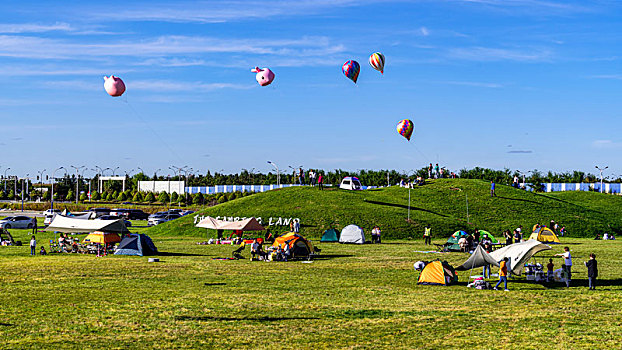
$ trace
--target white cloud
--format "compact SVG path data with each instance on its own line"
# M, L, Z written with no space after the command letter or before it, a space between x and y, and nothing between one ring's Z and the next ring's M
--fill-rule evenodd
M607 75L596 75L590 77L592 78L601 79L618 80L622 80L622 74L611 74Z
M23 33L40 33L54 31L71 31L75 30L71 25L67 23L58 22L53 24L40 24L32 23L10 24L0 24L0 33L12 34Z
M421 34L421 35L425 36L429 36L430 34L429 30L425 27L421 27L419 30Z
M467 48L457 48L449 49L448 54L450 58L475 61L508 61L531 62L538 62L550 60L553 57L551 51L547 49L531 49L527 50L479 47L471 47Z
M592 147L600 149L613 149L622 148L622 142L620 141L616 141L605 139L607 140L596 140L592 142Z

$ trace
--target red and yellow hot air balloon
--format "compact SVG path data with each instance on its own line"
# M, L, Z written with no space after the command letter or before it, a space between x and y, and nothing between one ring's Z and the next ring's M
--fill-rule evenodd
M385 58L383 54L379 52L374 52L376 53L371 54L369 58L369 64L376 70L382 73L383 74L385 62Z
M411 120L407 119L405 119L400 121L397 125L397 132L408 140L410 141L410 139L413 133L414 129L414 124Z

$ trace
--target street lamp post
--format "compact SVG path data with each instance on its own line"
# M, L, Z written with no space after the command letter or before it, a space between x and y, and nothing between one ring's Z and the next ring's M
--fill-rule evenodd
M45 173L46 169L41 170L43 171L37 171L40 182L40 199L42 196L43 191L42 190L43 174Z
M79 183L80 175L79 170L83 168L85 168L85 166L81 166L77 167L72 165L70 167L75 169L76 171L76 204L78 204L79 196Z
M273 162L271 161L267 161L268 164L270 164L275 167L275 168L277 172L277 186L280 187L280 174L278 166Z
M596 166L594 167L599 170L600 174L601 181L600 182L600 193L604 192L603 191L603 171L607 169L608 167L609 166L605 166L605 167L601 169L600 167Z
M53 171L52 175L51 192L51 209L54 209L54 186L55 176L55 172L62 169L64 170L65 168L61 166L62 167L60 167Z
M156 182L158 177L157 176L157 172L162 170L163 169L158 169L154 172L153 187L153 193L155 193L155 182Z
M7 171L11 169L9 166L6 170L5 168L4 175L4 191L6 194L6 190L7 176Z
M113 176L116 176L116 170L117 170L121 167L116 166L118 167L115 167L113 170L112 168Z

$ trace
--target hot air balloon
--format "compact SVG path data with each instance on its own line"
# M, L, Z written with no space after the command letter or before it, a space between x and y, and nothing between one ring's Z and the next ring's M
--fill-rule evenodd
M121 96L125 91L126 89L124 82L118 77L112 75L109 77L104 76L105 84L104 82L104 87L106 91L110 96L117 97Z
M408 140L410 141L410 139L414 130L414 124L411 120L405 119L400 121L397 125L397 132Z
M385 62L385 58L383 54L379 52L374 52L376 53L371 54L369 58L369 63L373 68L382 73L383 73Z
M349 60L343 64L342 69L343 72L346 77L350 79L355 83L357 82L358 76L360 72L360 67L359 63L353 60Z
M266 86L271 84L275 77L275 75L270 69L266 68L261 69L257 67L256 67L250 71L256 74L256 79L258 83L262 86Z

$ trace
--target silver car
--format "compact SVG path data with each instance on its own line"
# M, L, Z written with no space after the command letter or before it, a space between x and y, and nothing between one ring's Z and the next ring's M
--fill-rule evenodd
M32 229L37 225L36 218L33 218L25 216L13 216L11 217L7 217L1 220L0 221L0 228L7 229Z
M166 213L166 212L159 215L152 217L151 216L148 220L148 226L153 226L179 218L182 216L176 213Z

